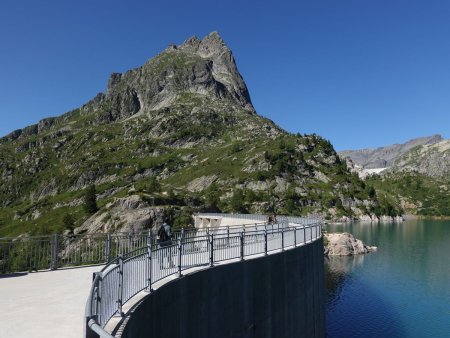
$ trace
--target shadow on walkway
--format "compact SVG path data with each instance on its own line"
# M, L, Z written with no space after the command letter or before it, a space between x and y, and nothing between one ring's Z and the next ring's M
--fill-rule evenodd
M19 273L15 273L5 274L0 274L0 279L13 278L18 277L22 277L28 275L28 272L23 272Z

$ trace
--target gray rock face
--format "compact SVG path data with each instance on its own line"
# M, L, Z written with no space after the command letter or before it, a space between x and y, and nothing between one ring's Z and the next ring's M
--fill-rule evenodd
M203 176L195 179L188 184L187 188L189 191L196 192L202 191L209 187L213 182L217 180L218 176L216 175L212 175L210 176Z
M358 150L349 150L338 152L341 157L350 157L353 162L354 163L361 166L365 169L390 167L399 157L415 147L423 145L427 145L434 144L443 140L442 135L434 135L429 137L423 137L414 139L402 144L396 144L384 147L380 147L375 149L371 148Z
M103 97L98 97L88 104L88 112L100 105L102 111L99 117L99 122L109 122L129 117L139 112L145 113L170 106L183 93L191 93L205 95L219 99L228 98L249 111L254 112L248 90L238 70L231 52L217 32L213 32L201 40L193 36L179 46L172 45L156 57L150 60L143 66L122 74L113 72L108 82L107 94Z
M137 195L132 195L128 197L117 199L106 206L106 211L100 211L93 215L88 219L79 227L75 230L75 234L84 233L113 232L119 231L133 233L138 233L163 223L166 216L166 210L162 207L158 207L152 206Z
M353 234L347 233L328 233L324 234L324 238L326 245L324 248L325 255L336 256L344 256L362 254L368 253L376 250L378 248L365 245L361 240L354 238Z
M169 107L178 100L182 99L188 94L197 94L209 99L215 98L219 100L228 99L232 104L236 104L251 114L255 113L247 87L237 67L231 51L217 32L212 32L201 40L196 37L191 37L179 46L172 45L154 58L150 59L142 66L124 73L112 73L108 81L106 94L100 93L93 99L81 107L80 111L85 114L97 112L95 124L104 124L126 119L139 113L146 114ZM7 142L32 135L36 135L51 128L56 122L62 121L70 115L70 111L63 117L45 119L34 125L13 132L0 139L0 143Z
M450 140L443 140L436 143L419 146L400 156L392 165L391 170L400 171L416 171L431 177L449 179L450 177Z

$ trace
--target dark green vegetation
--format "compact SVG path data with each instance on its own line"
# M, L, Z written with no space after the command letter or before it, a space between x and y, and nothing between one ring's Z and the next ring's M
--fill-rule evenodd
M87 214L92 214L98 211L98 207L96 201L96 190L94 185L90 185L85 191L84 202L84 208ZM66 215L63 221L66 220L64 223L66 223L64 224L71 223L67 221L67 217Z
M375 176L367 179L366 183L374 186L380 199L386 200L393 206L398 205L402 205L406 212L423 216L427 216L446 217L450 216L450 182L444 179L434 178L415 172L407 172L403 171L390 173L382 176Z
M201 40L191 39L179 47L171 47L141 67L122 74L113 74L109 80L107 93L98 95L85 105L59 117L42 120L39 124L14 132L0 140L0 236L15 236L23 233L42 234L75 229L84 223L83 231L114 231L146 228L166 218L176 227L186 226L191 221L189 215L196 211L255 212L274 212L298 215L319 212L330 218L350 217L386 209L372 189L347 169L346 164L339 159L330 142L316 135L293 135L282 130L271 121L255 114L246 86L238 72L230 51L215 32ZM394 215L398 210L385 210Z

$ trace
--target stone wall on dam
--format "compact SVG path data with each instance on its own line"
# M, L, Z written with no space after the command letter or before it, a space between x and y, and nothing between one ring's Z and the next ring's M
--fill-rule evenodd
M156 290L142 301L132 312L122 333L122 338L209 338L252 337L274 338L325 337L324 283L323 246L322 239L306 245L263 257L222 265L190 274L173 281Z

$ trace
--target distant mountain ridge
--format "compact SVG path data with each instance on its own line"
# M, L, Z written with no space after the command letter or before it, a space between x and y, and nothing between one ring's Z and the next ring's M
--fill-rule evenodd
M428 136L411 140L403 144L397 144L381 148L339 152L340 156L346 158L348 167L354 172L358 173L360 177L365 179L366 184L373 186L376 190L378 196L386 196L395 205L400 204L406 213L429 217L450 217L450 140L445 140L439 135Z
M353 163L358 165L365 169L386 168L392 166L401 156L417 146L428 145L434 144L444 140L441 135L436 134L428 137L421 137L410 140L402 144L395 144L383 147L362 149L358 150L347 150L338 152L339 155L344 158L349 157Z

